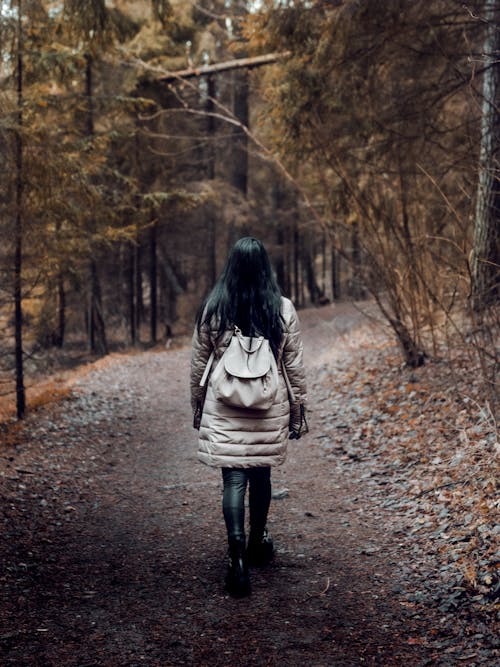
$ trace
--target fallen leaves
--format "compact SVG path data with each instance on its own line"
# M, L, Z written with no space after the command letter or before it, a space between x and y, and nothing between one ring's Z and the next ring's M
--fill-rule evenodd
M474 380L476 370L464 359L458 382L450 373L448 366L437 361L411 373L398 365L391 365L390 351L374 339L373 344L354 359L346 360L345 369L340 362L321 382L330 399L331 414L323 409L318 418L319 444L325 457L332 465L349 467L351 474L358 475L371 497L390 513L386 520L395 522L394 533L401 537L414 560L406 568L411 575L407 585L415 585L425 575L428 580L410 595L412 603L437 607L442 614L450 614L447 622L450 626L457 623L457 612L466 616L471 627L485 615L493 620L499 609L500 584L499 580L500 542L498 482L500 478L498 432L495 420L487 406L481 403L482 397ZM473 651L458 659L467 661L477 654ZM489 632L476 639L485 643ZM410 638L409 643L419 642L422 638Z

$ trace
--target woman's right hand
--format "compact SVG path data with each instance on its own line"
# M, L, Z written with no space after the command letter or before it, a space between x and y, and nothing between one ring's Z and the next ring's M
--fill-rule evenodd
M296 404L291 406L290 413L289 432L289 439L299 439L304 434L308 432L308 427L305 415L305 408L304 404Z

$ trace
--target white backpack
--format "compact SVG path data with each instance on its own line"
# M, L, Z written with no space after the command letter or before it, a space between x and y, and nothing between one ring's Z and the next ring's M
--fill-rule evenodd
M210 379L215 397L228 406L257 410L267 410L272 406L276 397L279 385L277 364L268 340L263 337L249 337L243 336L241 330L235 326L234 333L228 346L214 369ZM213 351L200 383L201 388L205 385L214 357Z

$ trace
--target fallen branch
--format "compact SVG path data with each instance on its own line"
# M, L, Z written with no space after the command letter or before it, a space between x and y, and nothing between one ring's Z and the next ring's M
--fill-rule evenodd
M251 57L236 59L210 65L206 65L199 67L193 67L167 73L157 80L164 82L169 82L182 79L205 76L212 74L244 68L249 69L275 63L280 59L290 55L289 51L282 53L274 53Z

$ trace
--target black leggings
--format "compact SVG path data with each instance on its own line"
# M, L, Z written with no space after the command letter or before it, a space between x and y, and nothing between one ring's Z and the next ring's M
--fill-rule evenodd
M247 469L233 468L222 468L222 473L224 486L223 495L223 511L229 542L236 540L245 541L245 513L244 502L247 485L249 481L249 497L250 531L251 536L258 540L262 537L266 523L271 497L271 467L260 467Z

